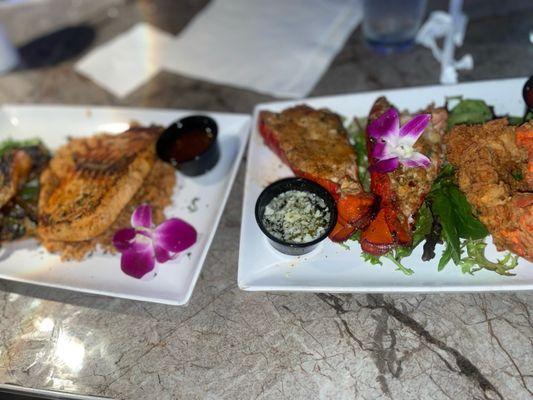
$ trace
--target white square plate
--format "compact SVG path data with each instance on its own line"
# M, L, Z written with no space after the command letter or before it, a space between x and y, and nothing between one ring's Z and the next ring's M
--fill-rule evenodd
M380 96L384 95L399 108L414 111L421 109L433 101L437 105L443 105L447 96L461 95L465 97L482 99L494 107L497 114L509 113L515 115L523 115L524 107L521 93L525 78L479 82L450 86L439 86L380 91L349 95L325 97L301 100L260 104L255 108L247 164L239 258L238 285L243 290L334 292L426 292L526 290L533 290L533 265L522 258L515 271L516 277L506 277L487 271L479 271L472 276L464 274L452 262L441 272L437 271L438 256L430 262L421 262L421 245L403 263L415 271L410 277L396 271L391 262L385 260L382 266L365 263L360 256L361 251L357 242L347 242L349 251L327 239L312 254L296 257L283 255L272 248L256 224L254 213L255 202L264 187L277 179L294 175L265 145L257 130L257 118L260 110L280 111L294 105L304 103L316 108L327 107L350 120L354 117L366 117L374 101ZM493 245L489 243L486 254L489 258L499 256ZM437 256L443 250L437 248Z
M157 276L151 281L138 280L124 274L120 269L120 255L95 254L82 262L61 262L58 256L49 254L34 240L26 240L4 245L0 250L0 278L97 294L178 305L187 303L191 295L218 224L235 177L248 137L250 118L246 115L176 110L97 107L85 106L4 105L0 109L0 141L7 138L22 139L38 137L52 150L65 143L67 136L87 136L99 132L120 132L127 128L129 122L136 121L142 124L159 124L165 126L178 119L191 114L206 114L215 119L219 127L220 160L213 170L200 177L190 178L177 173L177 183L174 189L172 205L165 210L166 215L183 218L194 226L198 233L198 242L183 256L159 266ZM191 212L188 207L194 198L198 198L196 212Z

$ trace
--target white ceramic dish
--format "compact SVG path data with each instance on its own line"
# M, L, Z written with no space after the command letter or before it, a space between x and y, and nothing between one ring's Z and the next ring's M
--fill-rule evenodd
M326 107L348 118L367 116L371 106L378 96L385 95L398 107L414 111L423 108L432 102L443 106L446 96L462 95L468 98L479 98L494 106L497 114L509 113L522 116L524 106L521 93L525 78L470 83L451 86L438 86L391 90L263 104L259 104L254 111L253 126L248 154L240 245L238 284L241 289L263 291L361 292L457 292L523 290L533 290L533 265L522 258L514 277L506 277L487 271L479 271L474 276L462 274L459 268L450 263L441 273L437 271L438 258L428 262L421 262L421 245L404 264L414 269L414 275L406 276L400 272L387 260L380 266L374 266L361 260L359 244L348 241L349 251L327 239L313 254L297 257L290 257L277 252L269 245L257 225L254 216L254 208L257 197L266 185L280 178L294 175L264 144L257 130L257 117L260 110L280 111L292 105L304 103L317 108ZM490 243L486 253L489 258L499 256L494 247Z
M83 136L101 132L120 132L127 128L129 121L137 121L143 124L159 124L165 126L184 116L199 113L209 115L215 119L219 127L219 141L222 155L215 168L203 176L191 178L178 174L173 196L173 205L166 210L166 215L180 217L191 223L199 233L198 242L185 255L159 266L157 277L150 281L141 281L125 275L120 269L120 255L96 254L82 262L61 262L58 256L49 254L32 239L5 245L0 249L0 278L97 294L178 305L185 304L189 300L215 232L231 188L247 141L250 119L247 115L178 110L120 108L80 106L5 105L0 108L0 140L10 137L17 139L40 137L52 150L64 144L67 136ZM191 212L188 208L194 198L198 198L197 211Z

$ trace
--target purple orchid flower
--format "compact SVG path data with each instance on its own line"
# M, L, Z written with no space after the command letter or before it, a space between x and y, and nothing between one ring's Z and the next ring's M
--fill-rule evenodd
M414 145L429 123L431 116L430 114L421 114L415 116L400 128L400 119L398 111L394 108L389 108L382 116L370 123L368 130L369 136L375 141L370 154L376 161L368 170L383 173L393 172L401 164L408 168L419 167L427 168L431 164L431 160L421 153L414 150Z
M136 208L131 217L132 228L119 229L113 236L113 243L115 247L121 254L121 269L126 274L139 279L148 279L154 276L156 263L164 263L177 257L179 253L192 246L197 241L197 233L193 226L178 218L171 218L154 228L152 221L152 214L151 205L143 204Z

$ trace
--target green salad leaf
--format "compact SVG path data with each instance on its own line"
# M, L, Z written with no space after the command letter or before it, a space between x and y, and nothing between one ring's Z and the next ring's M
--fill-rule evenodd
M450 129L454 126L460 124L474 124L486 122L494 118L493 112L487 104L483 100L467 99L463 99L454 107L450 110L448 118L448 129Z
M370 174L368 170L369 163L368 158L365 128L367 120L366 118L354 118L353 122L348 127L348 132L356 152L358 169L358 177L365 191L370 191Z
M509 252L501 259L494 262L488 260L485 256L486 243L482 240L465 240L462 246L466 248L467 256L461 259L459 265L463 273L467 273L471 274L482 269L485 269L493 271L501 275L508 276L512 276L516 274L509 272L518 265L518 256L513 255Z
M7 139L1 142L0 143L0 157L4 155L7 152L14 149L22 147L31 146L36 146L42 143L39 139L34 139L24 140L20 141L11 139Z
M487 236L488 232L486 228L473 213L472 208L465 195L458 187L455 182L455 173L454 168L450 165L446 163L435 181L428 196L431 206L431 210L433 214L439 221L442 227L442 238L446 246L439 264L439 270L443 269L446 264L452 259L456 265L460 264L462 251L461 246L461 239L470 239L474 240L481 239Z

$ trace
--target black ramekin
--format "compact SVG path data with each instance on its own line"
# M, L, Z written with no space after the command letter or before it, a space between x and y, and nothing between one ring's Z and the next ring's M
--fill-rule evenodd
M218 135L218 127L216 123L212 118L202 115L195 115L183 118L172 124L161 133L156 145L157 154L162 160L170 163L181 172L188 176L197 176L205 173L212 169L217 163L220 157L220 151L217 137ZM206 131L212 133L212 140L209 146L203 152L188 160L180 161L173 160L170 154L170 150L173 144L180 135L191 131Z
M310 252L317 247L317 245L329 235L334 228L337 220L337 210L335 201L328 191L321 186L307 179L301 178L286 178L275 182L266 187L258 197L255 208L255 216L258 226L268 239L271 245L277 250L288 255L302 255ZM330 212L330 221L323 235L310 242L304 243L289 243L275 237L265 227L262 222L266 206L275 196L290 190L295 190L306 191L315 194L324 200Z

